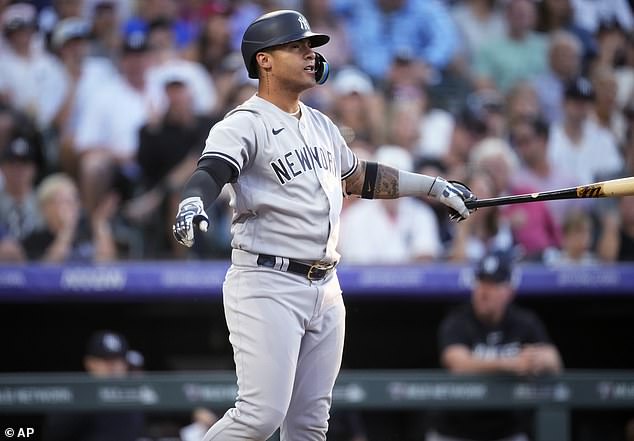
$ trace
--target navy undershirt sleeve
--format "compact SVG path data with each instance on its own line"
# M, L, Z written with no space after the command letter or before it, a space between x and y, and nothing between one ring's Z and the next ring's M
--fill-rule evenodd
M224 160L213 157L200 159L197 168L185 185L182 195L183 198L192 197L201 197L204 207L210 206L216 199L220 193L224 185L235 180L237 177L234 168Z

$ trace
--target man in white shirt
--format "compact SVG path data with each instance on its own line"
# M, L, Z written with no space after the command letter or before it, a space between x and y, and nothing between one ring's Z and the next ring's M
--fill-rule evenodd
M147 93L146 74L150 62L147 43L142 34L132 34L124 43L119 66L121 75L116 77L102 88L101 92L93 97L94 101L85 110L79 121L75 144L79 157L79 176L84 206L91 213L104 195L115 187L123 199L131 196L131 188L138 174L138 167L135 160L138 147L139 129L151 118L157 118Z
M585 184L598 180L603 176L618 172L622 167L623 161L612 134L599 126L588 117L591 103L594 98L594 93L590 82L582 77L567 85L564 95L564 115L562 121L553 125L551 129L548 144L548 152L549 158L555 169L566 170L572 173L578 181L577 185Z
M35 42L36 30L36 10L32 5L25 3L18 3L7 6L2 15L1 26L5 44L0 52L0 98L4 98L15 108L31 116L40 129L47 129L62 103L64 98L63 89L64 78L62 68L51 55L46 52Z
M65 98L54 118L54 124L57 130L60 160L63 169L75 173L75 143L80 117L95 103L94 97L98 95L103 85L109 83L117 73L115 66L105 57L99 57L89 56L89 46L88 39L90 31L88 22L78 17L71 17L60 21L54 26L51 42L52 49L57 56L63 70L64 82L59 86Z

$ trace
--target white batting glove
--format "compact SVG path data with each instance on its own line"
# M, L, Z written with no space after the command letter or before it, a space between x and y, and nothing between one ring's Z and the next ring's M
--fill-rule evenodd
M180 202L173 229L173 234L176 240L184 246L191 247L194 242L194 229L195 225L201 231L206 232L209 225L209 219L205 211L201 197L189 197Z
M449 208L450 212L450 219L460 221L467 219L472 211L466 207L465 202L475 200L476 197L467 186L459 182L450 182L441 177L436 178L430 189L428 194L437 199Z

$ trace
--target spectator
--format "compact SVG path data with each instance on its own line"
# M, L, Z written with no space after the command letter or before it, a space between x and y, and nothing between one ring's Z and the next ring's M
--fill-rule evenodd
M634 261L634 197L622 197L618 202L618 211L615 213L610 213L603 217L602 229L597 246L597 254L602 261L611 262L615 262Z
M497 121L497 114L501 114L501 105L497 106L500 110L489 110L475 94L473 95L468 95L464 105L457 114L455 118L453 130L451 134L448 149L442 160L448 171L449 175L458 180L465 180L467 173L467 167L472 148L487 136L489 130L488 125L490 121Z
M515 120L529 118L537 118L540 114L540 107L538 94L530 81L519 81L509 90L506 96L506 104L504 118L501 130L495 133L496 136L506 138L508 134L509 127Z
M374 145L380 145L383 141L382 120L384 116L384 102L382 97L375 89L370 77L355 67L349 66L340 70L335 76L332 82L333 100L331 111L332 118L337 125L348 142L358 138L365 140Z
M630 101L634 100L634 31L627 35L627 41L625 45L624 64L615 66L615 73L617 81L617 102L620 109L626 109Z
M52 49L57 55L64 71L64 82L59 85L63 91L65 98L54 118L54 125L57 131L58 157L54 160L60 164L62 169L73 176L77 176L75 149L75 143L80 117L92 103L96 91L116 73L114 65L108 60L102 57L89 56L89 24L82 19L77 17L60 20L54 29L51 42Z
M456 225L453 239L448 254L448 259L453 262L474 262L480 259L487 253L498 251L510 252L514 247L513 235L506 219L501 218L499 207L488 207L479 209L470 216L469 222L461 222ZM490 198L498 194L494 178L487 171L480 169L472 169L465 179L465 184L480 198Z
M48 416L46 420L43 439L49 441L87 440L96 441L136 441L144 432L145 423L143 414L137 411L102 411L95 413L84 413L80 415L65 413L55 413ZM110 331L98 331L91 335L86 350L84 360L84 368L91 376L101 379L114 379L128 376L128 367L125 356L128 350L128 343L123 335Z
M148 88L152 100L156 103L158 112L163 112L167 104L163 86L167 78L173 76L176 72L186 79L191 89L195 113L209 116L216 110L217 102L216 88L210 75L201 64L183 58L175 45L174 27L169 19L158 19L148 24L147 38L153 61L152 66L148 72Z
M388 103L388 112L385 119L387 124L386 136L386 140L389 144L398 146L405 149L412 157L418 153L418 145L421 135L421 123L422 117L420 105L416 102L417 98L408 95L407 97L397 98Z
M541 112L546 120L552 122L561 120L563 113L563 98L565 85L572 81L580 75L582 66L582 47L576 36L568 31L560 30L551 35L548 56L549 69L534 78L533 85L539 98Z
M599 2L592 0L571 0L574 11L574 20L577 25L591 33L594 34L598 31L602 23L611 22L616 22L623 29L629 31L634 29L634 18L632 13L631 4L628 4L628 0L603 0Z
M71 261L80 262L101 262L116 259L116 249L110 226L110 220L116 207L116 199L112 194L102 200L90 221L82 214L77 187L72 179L60 173L47 176L40 184L37 190L37 196L40 210L44 219L44 226L28 235L21 241L29 260L36 260L51 263L58 263Z
M574 18L575 9L573 9L572 0L543 0L538 3L538 16L536 30L541 33L553 37L561 31L569 32L575 36L581 45L581 56L584 66L589 59L596 55L597 49L596 40L593 33L581 27L575 23Z
M467 59L471 60L475 53L479 51L481 47L489 41L502 38L506 31L506 24L503 15L498 7L498 2L495 0L468 0L455 3L451 11L452 16L460 32L462 49Z
M561 239L561 233L544 202L537 202L530 204L520 204L503 206L498 213L507 222L511 229L514 244L522 247L522 251L528 258L539 258L543 251L551 247L559 247ZM493 177L499 195L520 194L534 192L532 188L521 182L514 187L512 180L519 167L519 162L515 153L507 142L499 138L488 138L477 145L474 149L471 156L472 166L486 171Z
M231 10L227 6L217 2L209 2L198 11L201 23L197 39L190 47L187 51L187 57L192 60L202 64L209 74L213 76L221 69L226 57L233 53L233 49L231 43L231 29L230 24Z
M584 210L572 210L566 212L563 224L563 234L561 250L553 248L544 257L544 262L552 265L589 264L593 264L597 263L597 259L592 249L593 241L593 222L591 216Z
M594 97L594 92L589 81L583 78L579 78L567 86L564 93L564 115L562 121L554 124L551 128L548 144L548 153L549 159L554 168L558 170L568 170L573 174L577 183L590 183L606 175L618 172L622 167L623 161L618 149L610 132L600 127L588 117Z
M48 129L54 116L63 102L64 96L62 92L63 78L62 69L52 56L42 49L35 40L36 34L36 12L34 7L27 3L16 3L6 7L3 12L1 24L6 45L0 53L0 100L6 101L13 107L28 114L36 123L40 130Z
M414 155L440 158L447 153L454 123L453 116L445 110L436 107L432 104L428 88L423 79L418 73L415 64L409 59L397 57L390 71L386 93L392 103L391 107L393 112L391 119L396 120L391 124L392 130L389 142L408 148ZM411 133L412 139L404 142L395 139L406 136L404 132ZM407 126L405 131L399 125Z
M617 146L621 146L625 141L627 122L617 103L617 81L615 73L611 67L605 66L597 66L592 73L591 77L593 89L596 91L593 109L590 113L590 116L598 126L606 130L611 133Z
M16 109L10 105L0 102L0 154L7 149L10 142L16 138L21 137L28 141L30 145L34 150L35 161L38 170L36 182L50 171L46 166L50 164L47 160L46 156L47 152L44 146L43 134L37 128L33 120L26 114ZM0 191L3 187L3 178L0 172Z
M122 2L117 2L117 0L96 0L90 2L92 4L91 19L91 27L89 41L89 51L90 55L97 57L105 58L115 63L118 57L121 46L121 24L119 10Z
M625 61L627 40L626 32L622 26L615 20L609 20L601 23L595 34L597 43L597 51L594 57L590 61L588 70L593 70L598 67L604 67L613 68L621 66Z
M507 100L510 103L505 105L505 97L494 89L476 90L467 96L467 104L474 113L478 114L478 118L484 122L485 134L490 137L503 137L506 129L507 119L505 111L505 107L510 110L512 106L512 94L510 91Z
M543 260L543 255L551 250L558 250L562 243L562 230L560 225L556 223L544 201L540 201L529 204L512 204L505 207L501 210L502 216L507 219L511 228L514 241L521 250L524 259L539 261ZM525 194L534 192L533 188L521 184L511 190L512 194Z
M497 192L496 196L507 195L511 193L511 186L512 178L515 174L519 166L519 161L516 153L512 148L507 141L499 137L487 137L474 146L470 156L470 165L476 169L484 170L494 179L495 187Z
M472 375L485 374L509 374L528 376L557 373L561 371L562 365L558 350L550 341L544 326L538 317L530 311L513 304L514 284L513 266L509 255L502 253L491 253L483 257L476 266L474 284L472 288L471 302L460 307L445 317L440 326L438 337L441 364L452 373ZM528 415L520 411L471 411L465 412L455 411L437 412L432 420L432 430L427 434L426 441L475 440L505 440L522 441L529 440L525 433L528 429Z
M434 213L428 205L414 198L403 198L396 200L381 200L368 203L350 205L342 214L339 250L345 262L354 264L383 263L391 264L433 260L440 256L441 246L437 223ZM375 161L407 171L413 171L413 162L410 153L399 146L382 146L376 152Z
M112 8L112 9L116 14L115 18L118 23L125 23L133 14L136 6L135 2L131 2L128 0L82 0L83 8L83 16L90 21L94 19L95 12L98 8L106 5Z
M173 238L169 213L176 211L180 196L176 190L182 187L195 168L213 121L208 117L195 114L192 89L187 78L174 72L174 76L165 80L164 88L168 99L167 111L160 121L144 125L140 131L139 147L136 160L140 168L139 194L125 204L124 213L129 219L142 226L155 240L144 241L146 246L145 255L152 258L170 256L179 258L186 249L177 245Z
M164 21L168 23L172 29L171 35L173 46L181 50L189 45L194 39L194 29L184 20L179 15L179 2L175 0L140 0L135 3L136 7L135 12L123 25L123 29L124 37L126 38L139 33L146 34L150 31L151 24L157 21Z
M50 5L46 6L39 11L38 20L38 28L40 33L42 33L45 40L47 48L51 48L52 37L55 28L60 21L70 18L80 18L82 15L82 0L51 0Z
M399 53L393 59L387 70L386 74L382 81L377 81L387 98L399 100L408 98L419 93L419 90L428 86L431 72L426 65L420 63L412 54L404 53Z
M333 4L336 13L343 17L349 41L352 47L368 47L372 49L367 51L354 51L352 55L355 63L376 81L383 80L396 57L402 55L413 58L420 69L429 73L429 69L442 70L454 57L457 46L457 31L444 4L438 0L417 1L413 0L336 0Z
M42 217L39 210L35 190L35 180L37 173L37 154L33 143L23 137L15 137L5 148L0 157L0 169L4 182L4 187L0 195L0 227L6 232L7 236L19 241L23 239L37 229L42 226Z
M115 189L123 200L129 199L134 193L135 182L138 178L138 165L135 160L138 148L138 130L148 121L159 117L158 110L151 103L147 86L146 75L150 62L147 42L142 34L133 34L124 42L119 67L121 74L104 85L79 119L75 145L79 156L78 163L79 186L81 190L82 202L89 215L93 215L99 203L110 190Z
M547 154L547 145L550 131L548 123L544 119L539 118L525 118L515 121L511 127L510 136L511 142L520 159L520 167L513 176L511 186L516 189L522 186L532 189L531 192L539 192L563 188L573 187L579 184L573 174L569 172L567 168L562 169L554 167ZM565 213L574 207L579 208L588 208L590 201L572 199L568 200L545 201L551 215L558 225L562 226Z
M507 34L501 38L489 42L481 47L474 59L473 70L477 88L494 88L505 93L520 80L527 80L545 71L547 67L546 55L547 51L547 45L546 40L535 32L536 6L532 0L509 0L506 7Z

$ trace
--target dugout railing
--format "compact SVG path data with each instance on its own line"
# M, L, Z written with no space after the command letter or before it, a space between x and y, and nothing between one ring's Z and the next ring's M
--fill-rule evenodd
M534 427L535 441L571 441L570 413L573 409L600 410L634 408L634 371L573 371L555 376L524 378L509 376L458 376L432 370L416 370L360 371L350 370L340 373L333 395L333 409L386 410L481 409L531 409L535 410ZM200 372L147 373L114 380L95 379L83 373L51 374L0 374L0 414L11 415L57 412L81 412L132 409L149 412L188 411L201 405L218 409L231 407L237 392L234 373L222 371Z

